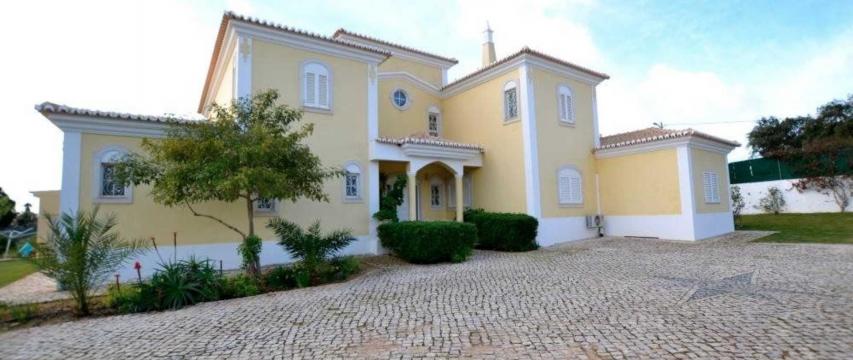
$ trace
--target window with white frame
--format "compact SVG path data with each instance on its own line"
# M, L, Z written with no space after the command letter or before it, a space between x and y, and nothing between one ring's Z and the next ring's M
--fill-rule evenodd
M511 81L506 83L503 90L504 110L504 117L505 121L508 121L514 119L518 116L518 93L516 83L513 81Z
M720 203L719 192L719 182L717 173L711 171L707 171L703 173L703 180L704 198L706 203Z
M558 172L558 192L559 204L564 205L578 205L583 203L582 184L582 178L580 172L573 167L563 167Z
M411 100L408 93L404 89L398 88L391 92L391 102L397 109L401 110L405 110L410 106Z
M348 163L344 169L344 199L350 201L356 201L361 199L361 171L359 166L354 163Z
M331 77L328 68L322 64L315 62L309 62L303 65L302 73L303 83L302 96L303 94L303 105L307 107L323 109L330 109L331 89Z
M430 179L430 204L432 208L440 208L442 205L442 197L443 193L444 181L439 177L435 176Z
M562 85L558 87L558 106L559 120L564 123L571 124L575 123L574 113L573 98L571 90L568 86Z
M254 211L260 213L272 213L276 211L276 203L275 199L267 198L259 198L254 201Z
M434 106L429 108L427 117L428 123L428 134L433 137L440 137L440 129L441 125L440 113L438 109Z
M116 147L107 147L96 154L96 183L97 187L96 192L96 199L110 201L108 200L129 201L131 193L129 186L122 185L118 180L116 174L116 163L120 161L127 153L124 149Z

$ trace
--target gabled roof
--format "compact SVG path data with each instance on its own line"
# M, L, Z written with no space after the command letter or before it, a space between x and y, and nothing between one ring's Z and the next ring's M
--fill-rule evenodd
M474 144L469 144L451 141L443 138L430 136L423 133L418 133L402 138L380 137L376 139L377 142L382 143L396 145L412 144L431 145L452 148L475 150L482 152L485 150L480 145Z
M414 53L452 64L457 64L458 60L454 58L451 58L420 50L403 45L386 41L365 35L353 32L340 28L331 36L336 39L342 36L347 36L390 47Z
M565 66L589 75L605 80L611 78L607 74L595 71L549 55L529 48L525 46L517 52L498 60L487 66L481 68L450 83L444 86L442 90L452 87L471 78L475 77L489 70L509 62L523 55L529 55L541 58L554 63Z
M694 136L726 145L734 147L741 146L738 142L727 140L694 130L689 128L681 130L669 129L664 129L653 127L638 130L601 137L599 149L609 149L664 140Z
M49 114L62 114L117 119L141 121L156 123L183 123L199 121L203 121L207 119L200 115L173 115L171 114L157 115L135 114L91 109L74 107L50 102L43 102L43 103L35 105L34 109L46 116Z
M204 111L204 103L208 93L208 89L212 80L215 66L220 54L225 38L225 32L230 21L238 21L286 33L305 37L306 38L328 42L329 44L346 46L357 50L369 52L388 57L390 53L381 49L362 45L351 42L344 41L322 35L291 27L252 17L237 14L231 11L226 11L223 15L213 50L203 90L198 109L199 113Z

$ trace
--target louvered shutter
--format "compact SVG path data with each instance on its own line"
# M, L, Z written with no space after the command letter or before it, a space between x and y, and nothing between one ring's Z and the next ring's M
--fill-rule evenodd
M558 185L559 195L558 193L560 203L571 203L571 181L570 177L566 174L560 174L558 181Z
M559 107L560 115L559 115L561 120L566 120L568 119L566 115L566 99L565 95L561 94L559 96Z
M570 95L564 95L565 109L565 119L570 122L573 122L574 120L573 116L572 99Z
M711 181L712 183L712 174L708 172L704 172L703 175L703 187L705 202L713 202L712 186Z
M318 105L321 107L329 107L328 96L328 79L326 75L318 75L318 98L319 100Z
M316 105L316 75L310 71L305 74L305 98L304 105Z
M574 176L570 177L571 203L582 203L581 188L581 182L579 177Z

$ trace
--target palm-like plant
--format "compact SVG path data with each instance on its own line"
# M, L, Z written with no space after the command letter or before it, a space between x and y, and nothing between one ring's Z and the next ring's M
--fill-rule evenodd
M63 286L69 290L78 307L78 312L82 315L89 315L89 298L93 290L107 281L108 276L129 259L145 250L145 244L142 240L124 241L115 230L117 223L114 216L98 218L98 207L90 212L80 211L75 214L64 213L57 218L47 215L49 234L44 244L37 245L37 255L33 259L34 263L45 273L56 280Z
M317 268L328 260L338 252L355 240L350 230L337 230L327 234L322 234L319 221L315 222L304 231L298 225L280 218L270 220L268 227L272 229L279 239L279 244L282 246L296 258L300 259L302 265L313 279L317 273Z

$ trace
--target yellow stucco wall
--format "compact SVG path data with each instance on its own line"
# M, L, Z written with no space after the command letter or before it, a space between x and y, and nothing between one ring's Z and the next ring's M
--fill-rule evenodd
M379 136L396 138L405 137L417 133L427 133L428 117L428 109L434 105L441 112L441 99L406 80L398 79L383 79L379 81L378 88L379 132ZM401 110L394 106L391 100L392 92L399 88L408 93L411 102L408 108Z
M425 81L438 87L442 86L442 70L438 67L428 65L416 62L406 60L393 56L384 61L378 68L379 72L407 72Z
M729 211L729 190L727 172L727 160L725 155L698 149L691 148L691 163L692 161L694 195L696 207L698 213L705 213L724 212ZM718 180L718 188L720 203L705 203L704 192L703 173L708 171L716 172Z
M227 56L227 60L224 62L225 66L222 79L218 87L214 92L213 97L214 102L221 105L229 105L234 95L233 90L234 74L233 70L234 62L233 63L234 58L233 54Z
M592 96L593 87L547 70L533 68L531 76L534 86L540 186L542 217L558 217L590 215L596 213L595 159L592 153L594 134ZM560 205L558 197L557 172L562 166L573 166L582 173L583 205ZM575 118L575 125L567 125L559 122L557 88L560 84L568 86L572 89Z
M59 211L59 202L60 190L54 190L52 191L41 191L33 192L33 195L39 199L39 210L37 226L37 239L41 241L45 240L49 231L48 222L44 215L56 216Z
M517 121L504 124L503 116L503 87L508 80L518 80L519 76L517 69L512 69L480 85L445 99L443 103L443 117L444 137L456 141L479 144L485 148L482 167L472 172L473 192L473 206L491 211L514 212L526 212L524 165L524 157L521 122Z
M596 165L598 169L602 210L605 215L654 215L681 214L680 194L677 157L675 148L610 158L598 159Z

